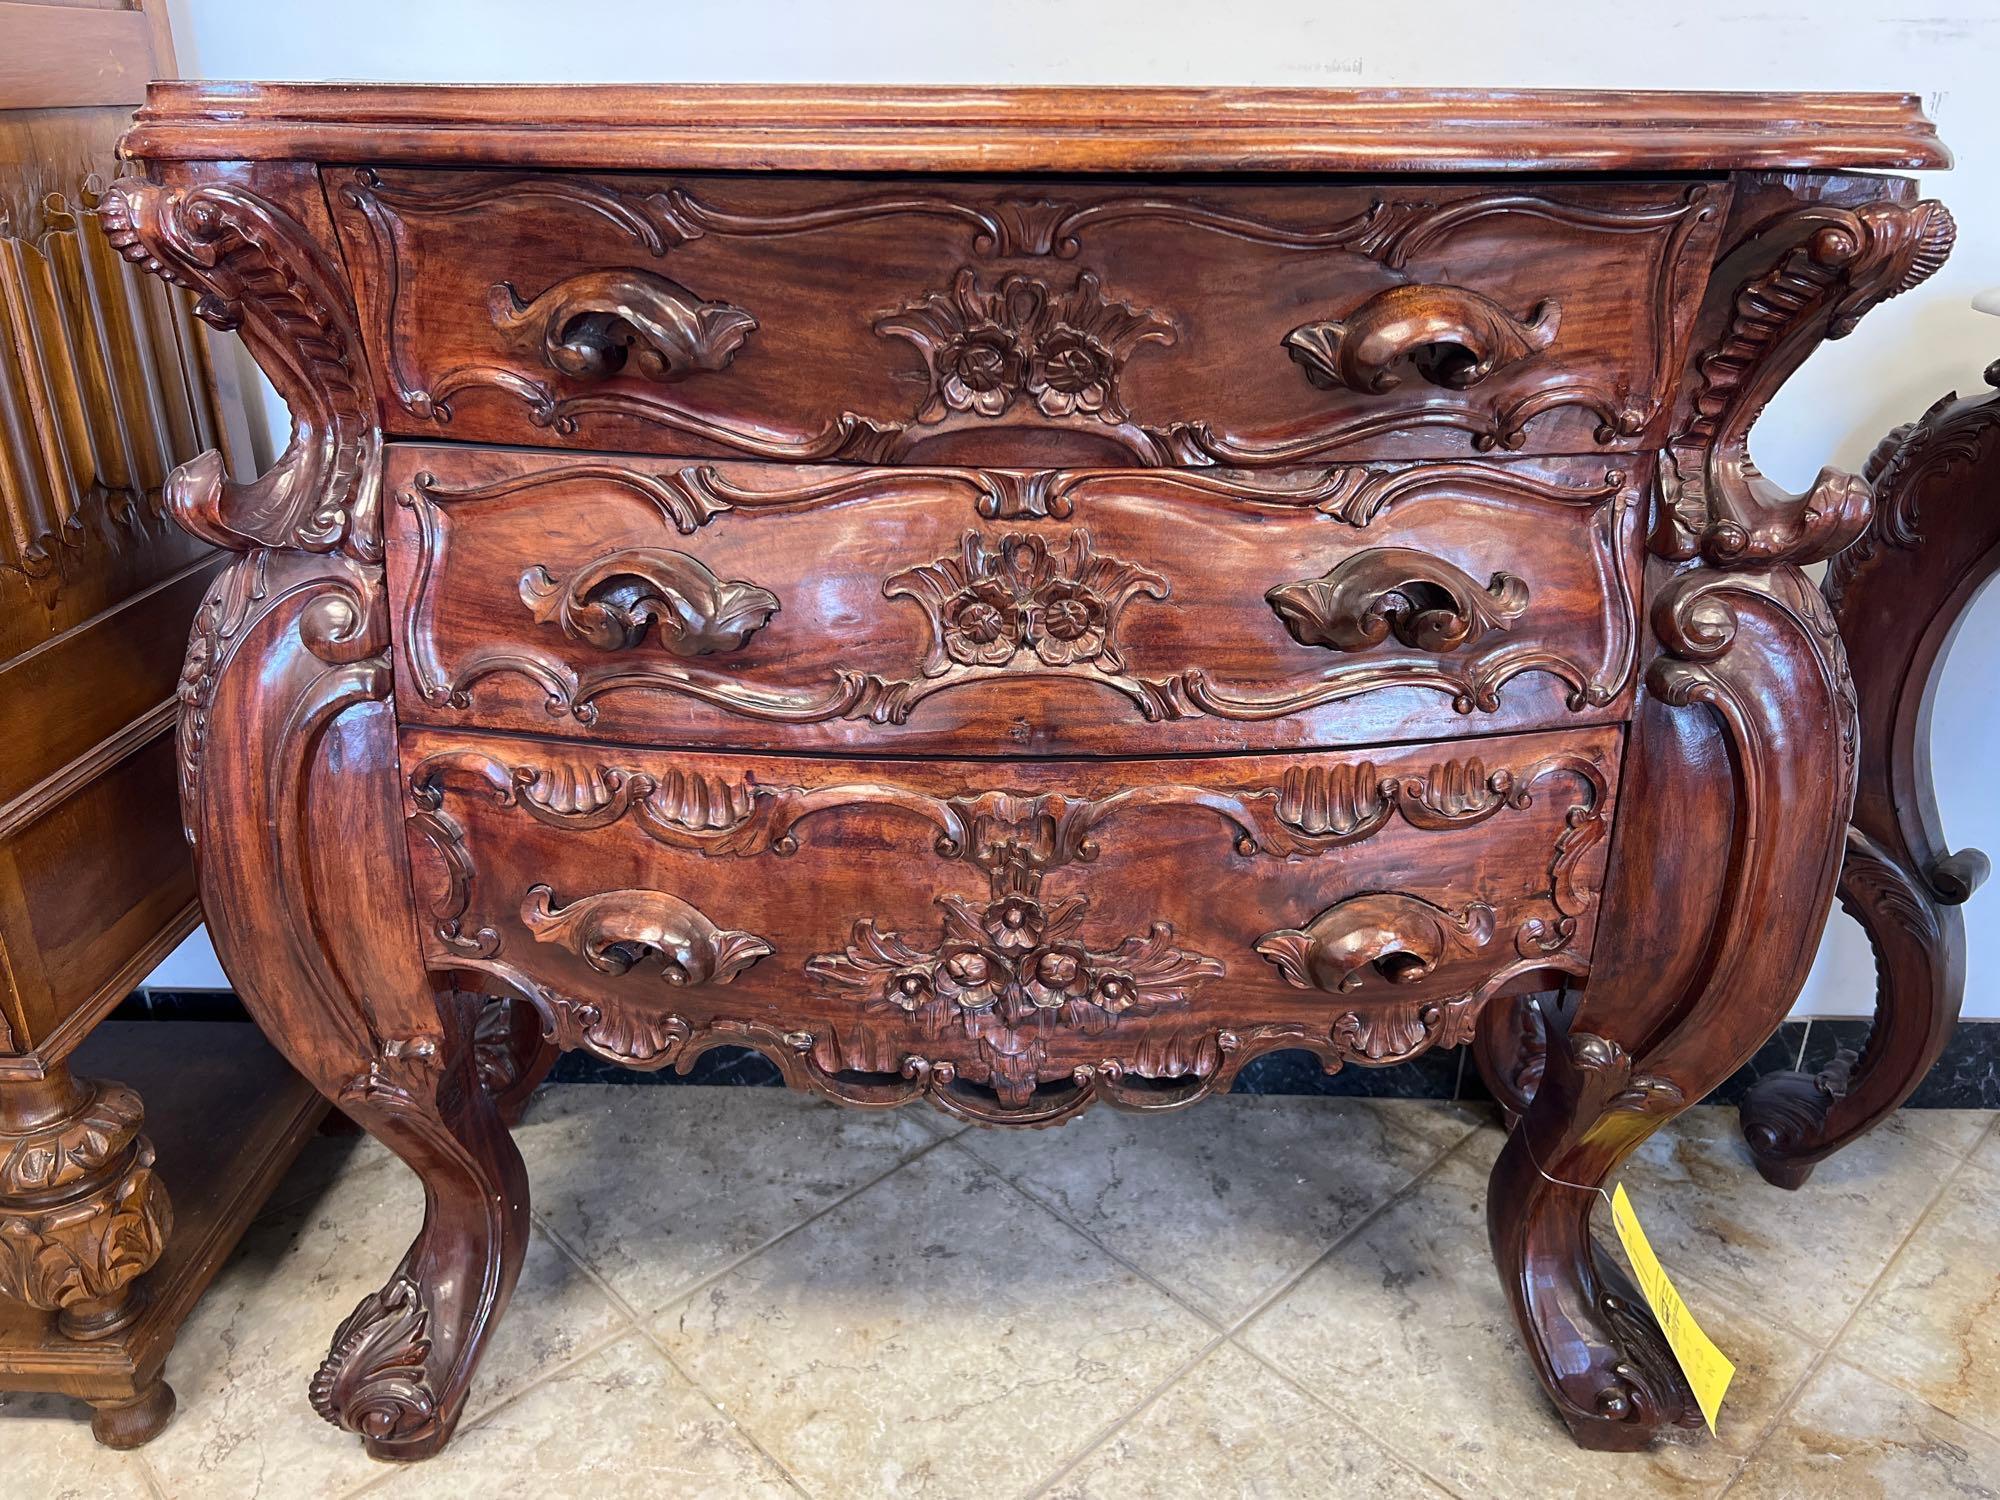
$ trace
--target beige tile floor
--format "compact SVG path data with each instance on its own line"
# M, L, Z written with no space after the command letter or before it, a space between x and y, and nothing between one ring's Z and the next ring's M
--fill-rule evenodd
M1485 1242L1482 1195L1500 1132L1461 1106L1405 1101L1230 1098L1158 1120L1099 1112L1058 1132L963 1132L936 1116L847 1114L776 1090L570 1086L544 1091L517 1134L538 1194L528 1265L451 1449L421 1466L379 1466L307 1408L303 1388L337 1319L394 1264L421 1211L414 1179L367 1139L316 1140L187 1327L168 1369L182 1408L163 1436L135 1455L97 1449L75 1404L44 1397L0 1398L0 1496L15 1497L381 1497L762 1496L867 1497L1536 1496L2000 1497L2000 1130L1989 1113L1908 1112L1786 1195L1754 1176L1726 1109L1696 1109L1644 1146L1625 1177L1662 1258L1739 1370L1720 1434L1618 1457L1575 1450L1545 1404L1519 1348Z

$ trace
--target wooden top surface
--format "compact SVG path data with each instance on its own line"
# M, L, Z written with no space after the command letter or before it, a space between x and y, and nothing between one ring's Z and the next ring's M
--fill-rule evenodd
M1701 172L1739 169L1942 168L1952 161L1915 96L1898 94L1540 91L702 85L419 85L155 82L121 149L137 159L286 159L620 169L1021 172L1488 171L1508 170Z

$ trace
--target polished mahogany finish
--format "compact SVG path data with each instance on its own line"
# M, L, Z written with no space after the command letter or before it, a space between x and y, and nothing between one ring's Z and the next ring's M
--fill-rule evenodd
M400 717L452 730L473 724L626 743L836 749L1032 754L1131 753L1135 724L1149 753L1371 743L1616 720L1630 709L1647 489L1630 458L1319 467L1301 470L876 468L667 463L399 444L385 457L385 507L393 629L406 678Z
M1966 934L1959 910L1989 873L1988 858L1977 849L1951 850L1944 840L1931 775L1931 712L1943 661L1971 603L2000 568L2000 394L1958 398L1954 392L1884 438L1864 470L1876 493L1869 530L1830 564L1822 587L1849 645L1860 708L1860 775L1839 890L1841 905L1860 923L1875 949L1878 967L1875 1024L1863 1049L1841 1049L1818 1073L1782 1072L1760 1078L1741 1106L1744 1133L1760 1171L1775 1184L1796 1189L1818 1162L1882 1121L1914 1091L1954 1033L1963 994ZM1985 372L1989 385L2000 386L2000 362Z
M204 602L184 672L180 777L212 927L251 1008L300 1069L424 1177L428 1212L404 1263L339 1329L311 1400L383 1457L420 1458L446 1443L522 1263L528 1186L503 1121L558 1047L660 1068L726 1043L762 1050L794 1085L861 1107L920 1101L987 1125L1048 1126L1094 1104L1162 1110L1214 1093L1257 1053L1302 1047L1333 1070L1465 1043L1520 1120L1494 1171L1490 1235L1531 1359L1579 1443L1625 1449L1700 1418L1653 1322L1589 1234L1596 1189L1644 1137L1741 1065L1790 1006L1830 908L1856 777L1855 695L1833 614L1800 568L1842 551L1870 521L1870 484L1832 470L1790 496L1749 462L1750 424L1812 347L1937 268L1953 223L1901 181L1834 170L1943 161L1909 101L1849 96L1338 95L1254 91L487 89L208 85L157 90L126 146L148 169L115 196L120 247L242 332L294 412L294 441L269 475L243 486L197 460L171 489L184 526L242 555Z

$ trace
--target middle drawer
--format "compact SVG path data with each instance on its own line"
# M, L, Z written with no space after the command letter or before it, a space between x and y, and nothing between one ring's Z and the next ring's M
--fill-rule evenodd
M399 445L388 456L390 570L404 721L661 745L1026 755L1187 753L1336 746L1611 721L1627 709L1635 654L1642 491L1623 464L1588 458L1238 471L780 467Z

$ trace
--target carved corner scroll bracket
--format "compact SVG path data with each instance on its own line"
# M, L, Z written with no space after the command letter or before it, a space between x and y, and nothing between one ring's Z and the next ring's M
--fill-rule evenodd
M181 526L216 545L239 552L256 547L345 552L361 561L381 560L379 504L381 439L357 318L344 277L312 234L283 208L234 183L215 181L175 187L131 179L114 183L101 210L107 238L123 257L168 281L197 291L196 314L218 329L239 332L291 412L293 427L287 448L266 474L244 485L228 479L221 453L212 449L178 468L167 483L166 500Z
M1717 267L1716 285L1740 277L1720 333L1693 361L1693 406L1659 456L1663 499L1653 550L1674 561L1700 557L1716 567L1755 567L1822 561L1852 544L1868 526L1873 488L1862 478L1826 467L1803 495L1789 495L1759 472L1748 452L1751 427L1770 399L1822 340L1843 338L1871 308L1928 280L1947 258L1956 238L1956 222L1941 203L1927 200L1913 204L1872 203L1852 210L1823 204L1801 206L1753 228Z

